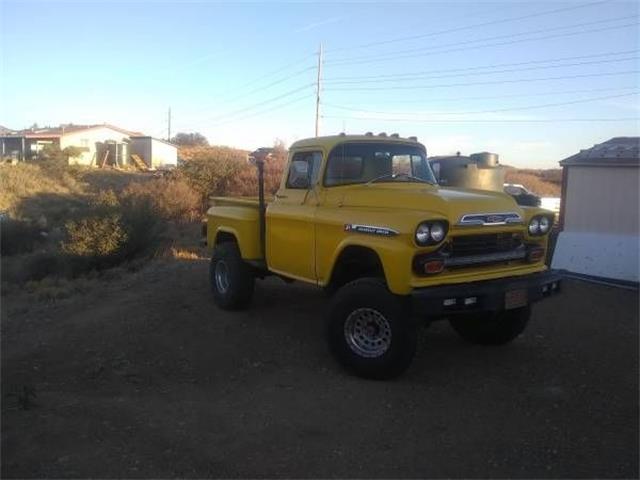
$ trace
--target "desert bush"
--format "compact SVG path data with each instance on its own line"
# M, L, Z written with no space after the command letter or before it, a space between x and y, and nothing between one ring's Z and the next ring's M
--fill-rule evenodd
M134 197L132 196L121 199L121 212L123 225L128 237L128 239L121 253L121 260L130 260L135 256L151 253L162 239L162 235L166 227L166 223L160 214L153 201L147 197Z
M68 254L85 257L102 257L115 256L121 251L128 240L128 235L123 225L121 216L117 214L112 214L102 217L97 216L74 221L70 221L65 225L68 239L62 243L62 251Z
M201 197L184 179L178 178L173 179L160 179L142 183L132 183L123 191L123 198L135 198L140 199L145 198L154 205L155 209L159 215L168 220L181 221L191 221L197 218L201 211Z
M198 192L203 206L208 205L208 197L216 195L227 195L234 178L240 173L247 164L246 152L225 147L196 147L187 149L181 149L181 156L183 163L178 167L177 176L185 180Z
M115 192L110 189L106 190L100 190L96 195L90 202L93 207L100 210L116 208L121 204Z
M113 198L113 192L106 191L100 194L92 215L83 219L69 221L65 226L66 238L61 244L61 253L67 256L66 264L72 276L94 269L100 269L110 267L122 262L130 260L139 255L150 254L162 238L165 223L151 199L144 196L126 196L118 200Z
M238 174L231 181L228 188L228 194L234 196L256 196L258 193L258 177L256 165L246 164ZM275 157L270 159L265 162L264 173L265 193L272 195L278 190L286 161L286 156L284 157Z
M176 172L176 176L183 178L199 193L204 207L207 207L209 196L256 196L258 192L257 172L256 167L248 162L248 152L227 147L213 146L207 147L200 146L196 147L180 147L179 154L182 163ZM277 142L272 155L265 163L265 192L270 195L277 191L286 162L287 152L282 142Z

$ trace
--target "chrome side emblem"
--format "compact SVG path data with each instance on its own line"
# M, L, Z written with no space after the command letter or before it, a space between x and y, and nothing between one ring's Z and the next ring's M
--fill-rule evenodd
M517 212L508 212L506 213L466 214L462 216L458 223L461 226L492 226L522 223L522 218Z
M398 234L398 231L385 227L375 226L356 224L344 224L344 231L349 232L355 232L360 233L377 235L384 236L394 236Z

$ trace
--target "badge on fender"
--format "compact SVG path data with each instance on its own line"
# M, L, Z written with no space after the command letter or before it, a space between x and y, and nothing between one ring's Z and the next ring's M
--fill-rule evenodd
M377 235L384 236L394 236L398 234L398 231L389 228L383 227L366 225L356 224L344 224L344 231L361 233Z

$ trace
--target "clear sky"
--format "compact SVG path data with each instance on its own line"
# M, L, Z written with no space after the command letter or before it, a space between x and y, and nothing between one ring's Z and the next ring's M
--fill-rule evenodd
M379 132L418 136L431 155L490 150L500 154L503 163L524 167L553 167L563 158L613 136L639 135L639 2L622 0L470 2L308 2L266 3L186 1L60 1L0 0L0 29L2 69L0 124L13 129L65 123L109 123L160 137L167 136L167 108L172 108L172 131L200 131L213 143L252 149L271 144L277 137L288 143L314 134L316 65L319 43L324 45L321 134Z

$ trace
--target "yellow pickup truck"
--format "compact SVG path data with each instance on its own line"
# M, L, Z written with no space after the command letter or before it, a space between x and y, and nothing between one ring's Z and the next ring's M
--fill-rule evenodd
M553 213L536 207L521 207L505 193L438 187L428 162L425 147L414 137L368 133L364 135L338 135L301 140L291 145L287 166L275 198L265 201L262 178L263 160L257 159L259 192L258 199L214 198L207 219L207 245L211 249L210 280L215 303L223 309L241 309L250 304L256 279L275 274L287 281L296 280L322 287L331 294L328 312L328 343L339 361L356 374L370 378L391 378L399 375L411 364L416 348L418 320L448 319L457 333L470 342L491 345L508 343L524 331L531 314L530 305L560 290L560 276L545 266L547 239L553 223Z

